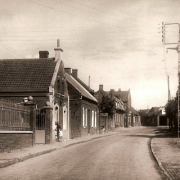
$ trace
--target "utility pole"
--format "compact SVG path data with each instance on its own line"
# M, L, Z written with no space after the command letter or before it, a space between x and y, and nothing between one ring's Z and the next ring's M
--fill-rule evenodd
M171 99L170 91L169 84L169 74L167 77L168 89L168 103Z
M177 44L177 47L175 48L166 48L169 49L176 50L178 53L178 107L177 122L177 127L178 137L179 139L180 126L179 121L180 123L180 111L179 106L180 108L180 101L179 103L180 98L179 96L180 94L179 90L180 92L180 24L178 23L166 23L164 24L164 28L165 30L165 25L178 25L179 29L179 39L178 43L166 43L165 40L165 35L164 33L163 41L164 39L164 44L167 45ZM165 33L165 31L163 32Z

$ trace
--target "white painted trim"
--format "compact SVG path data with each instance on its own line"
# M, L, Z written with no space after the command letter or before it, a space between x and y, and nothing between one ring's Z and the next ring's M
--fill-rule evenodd
M54 87L56 79L60 66L61 59L60 61L59 58L56 63L55 69L53 74L51 82L49 89L50 90L52 89L50 87Z
M93 96L79 83L73 76L69 76L75 81L76 81L76 82L80 87L81 85L81 88L85 91L87 91L85 92L89 94L89 97L90 95L92 99L96 102L97 102L97 101L94 96ZM79 92L81 92L80 89ZM81 93L81 95L82 95L82 94Z
M32 131L0 131L0 134L32 134L34 132Z

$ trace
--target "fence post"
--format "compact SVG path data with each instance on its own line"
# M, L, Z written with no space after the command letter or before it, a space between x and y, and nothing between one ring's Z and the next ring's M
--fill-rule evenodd
M35 144L35 137L36 123L36 104L35 104L31 102L26 102L28 103L24 103L24 106L26 106L30 107L30 130L33 131L32 138L32 146L36 145Z
M53 113L53 108L48 105L48 104L47 102L47 106L46 106L41 109L45 110L46 118L46 124L45 128L46 126L45 132L45 136L46 142L44 143L48 144L52 144L53 142L53 137L52 124L53 120L52 117L53 119L52 111Z

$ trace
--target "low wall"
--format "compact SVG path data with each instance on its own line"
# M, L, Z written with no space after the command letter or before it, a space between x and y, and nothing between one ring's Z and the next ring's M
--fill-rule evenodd
M21 149L24 148L28 147L32 147L33 143L33 132L31 131L0 131L0 143L1 147L0 148L0 152L7 152L11 150Z

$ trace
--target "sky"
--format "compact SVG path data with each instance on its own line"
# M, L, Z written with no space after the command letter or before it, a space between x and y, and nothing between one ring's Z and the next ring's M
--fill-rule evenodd
M178 84L178 54L176 50L170 50L166 51L167 48L176 48L176 44L165 45L162 41L162 22L171 23L180 23L180 0L90 0L0 0L0 59L38 58L40 50L46 50L50 52L49 57L55 57L54 49L57 45L57 39L60 39L61 48L63 49L62 59L65 67L69 67L73 69L78 69L78 77L88 85L90 75L90 86L95 91L99 90L99 85L103 84L104 90L109 91L110 89L126 91L130 89L132 102L132 106L136 109L147 109L147 108L163 106L167 103L168 97L168 91L167 76L169 76L170 84L171 98L175 97ZM178 43L178 25L165 25L165 43Z

